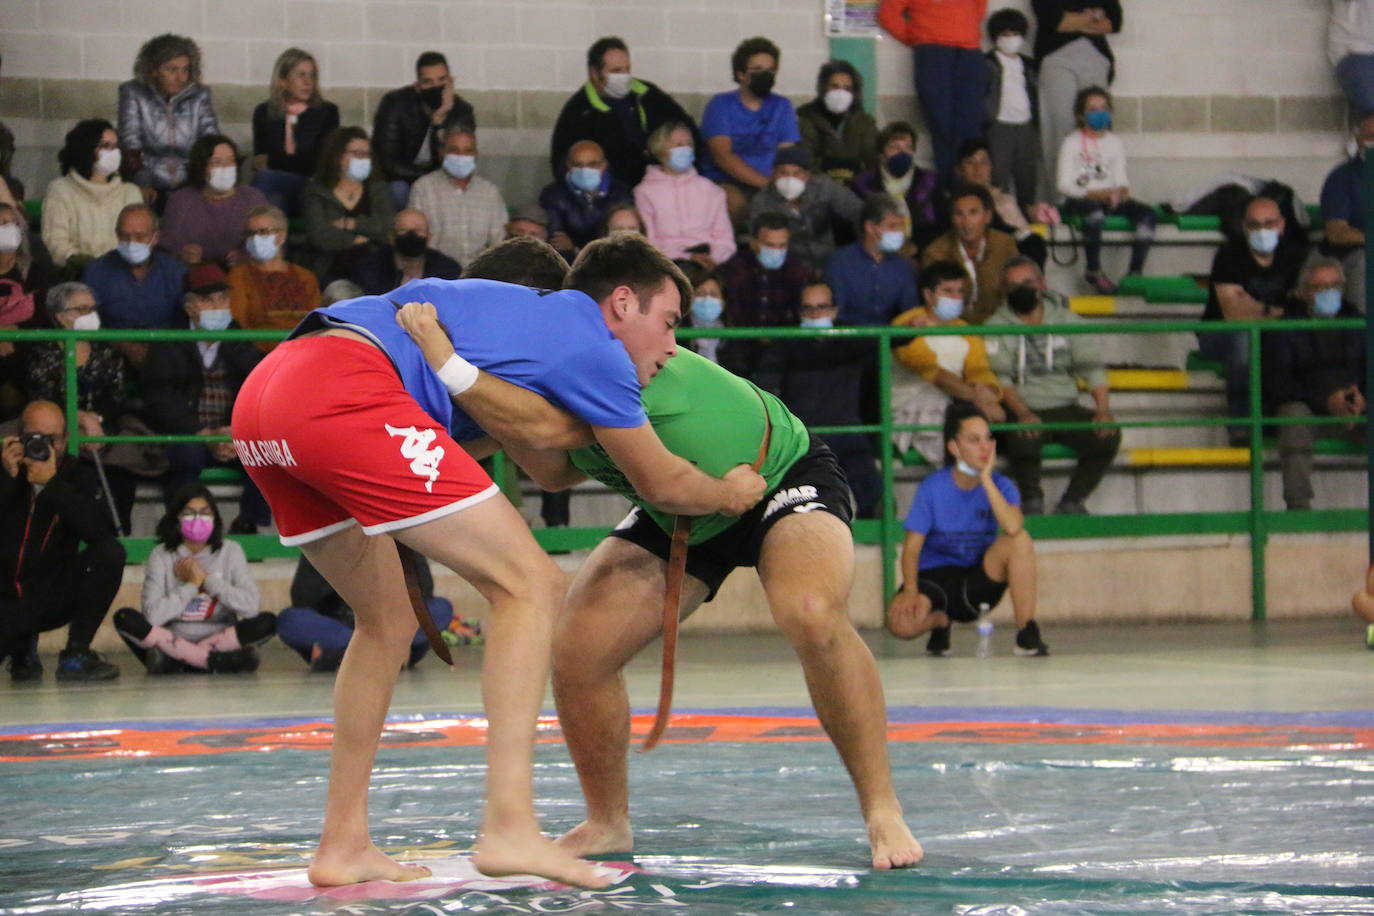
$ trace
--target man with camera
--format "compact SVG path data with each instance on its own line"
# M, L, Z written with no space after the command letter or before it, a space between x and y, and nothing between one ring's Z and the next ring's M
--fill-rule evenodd
M125 559L124 548L117 539L95 470L68 453L63 411L50 401L33 401L22 412L19 435L6 436L0 443L3 472L0 476L0 657L7 656L13 682L40 680L43 670L37 651L37 634L69 624L68 645L60 654L56 677L61 681L109 680L118 676L119 669L91 650L90 644L119 587Z

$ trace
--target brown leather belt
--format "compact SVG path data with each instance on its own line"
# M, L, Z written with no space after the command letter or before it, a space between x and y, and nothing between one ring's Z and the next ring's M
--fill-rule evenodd
M658 744L667 726L671 711L674 684L676 651L680 620L681 600L691 522L691 517L679 515L675 519L665 579L665 594L662 615L663 652L659 701L653 725L639 748L639 752L648 752ZM760 448L752 467L755 472L760 472L770 448L772 427L766 403L760 395L764 410L764 432Z
M436 655L450 666L454 664L448 644L443 639L425 603L419 583L417 564L423 560L416 551L397 541L396 545L412 610L431 647Z

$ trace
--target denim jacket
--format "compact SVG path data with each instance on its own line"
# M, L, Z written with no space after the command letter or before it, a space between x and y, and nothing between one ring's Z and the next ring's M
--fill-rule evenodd
M118 132L121 147L126 150L141 150L142 166L134 176L136 184L171 190L185 183L187 162L191 145L202 136L220 131L209 88L193 82L170 100L166 100L156 88L135 79L120 85L118 93Z

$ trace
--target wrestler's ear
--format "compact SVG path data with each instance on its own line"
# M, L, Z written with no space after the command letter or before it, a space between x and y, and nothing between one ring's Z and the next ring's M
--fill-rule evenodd
M611 301L613 310L617 317L624 319L633 311L637 311L639 307L638 296L632 288L626 285L615 287L611 294Z

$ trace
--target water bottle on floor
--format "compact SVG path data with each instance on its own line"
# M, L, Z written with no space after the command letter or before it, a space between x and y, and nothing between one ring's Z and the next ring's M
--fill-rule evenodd
M992 656L992 638L994 630L994 625L989 617L981 616L977 623L976 628L979 638L976 653L977 658L987 658ZM986 616L988 608L984 607L980 609Z

